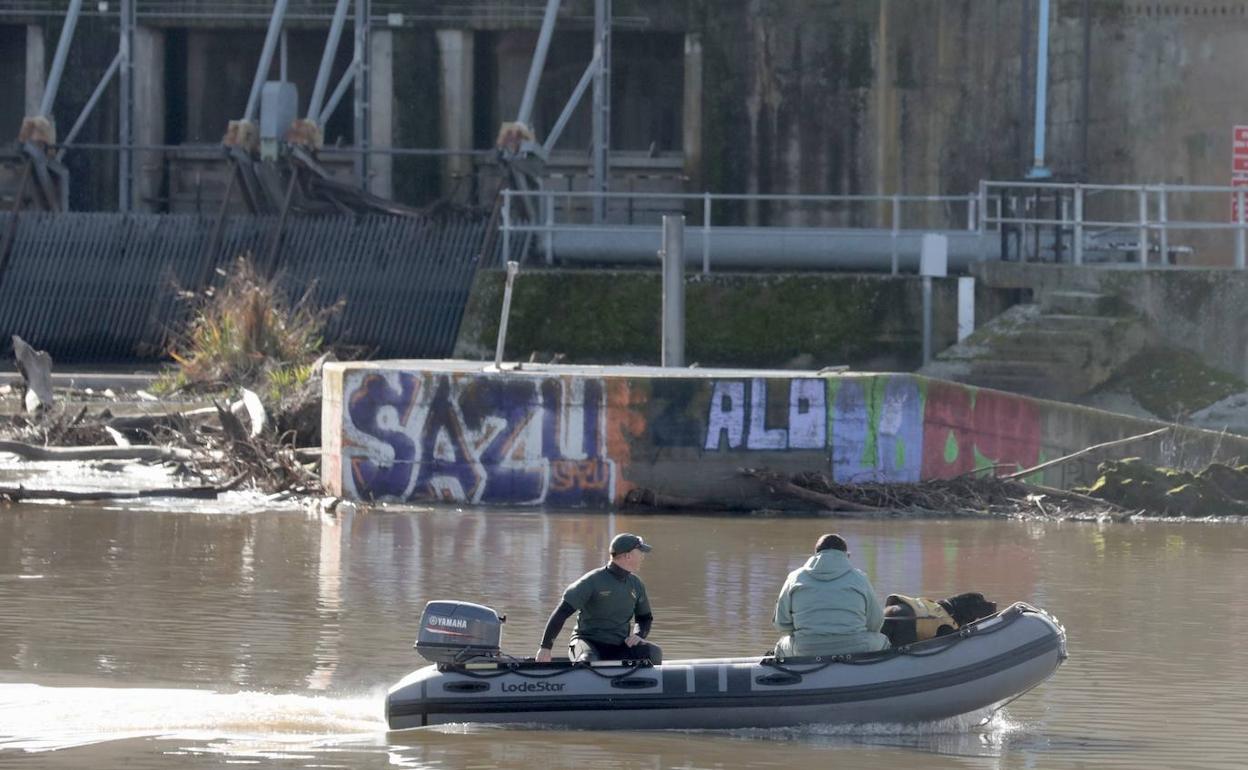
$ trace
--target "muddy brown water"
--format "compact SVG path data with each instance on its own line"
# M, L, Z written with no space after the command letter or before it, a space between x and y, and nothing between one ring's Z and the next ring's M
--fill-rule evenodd
M768 619L784 573L801 562L828 521L812 520L517 512L506 510L375 510L334 517L297 511L131 510L106 507L13 506L0 509L0 766L49 767L205 768L240 763L275 767L550 768L782 768L815 766L941 768L1239 768L1248 764L1248 568L1248 527L1239 524L1161 523L1112 524L937 521L835 522L878 590L938 596L978 589L1001 603L1022 599L1050 609L1068 628L1071 659L1053 678L980 726L969 720L922 726L813 727L785 730L626 733L455 727L387 733L382 717L384 689L421 662L410 648L420 610L429 598L460 598L483 602L508 615L503 647L517 654L533 654L543 622L566 584L597 564L612 532L637 531L657 546L642 570L656 611L654 636L669 658L760 653L775 640Z

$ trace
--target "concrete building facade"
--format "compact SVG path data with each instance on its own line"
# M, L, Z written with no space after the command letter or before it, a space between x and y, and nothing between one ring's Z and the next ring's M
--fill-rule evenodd
M1037 0L849 0L833 4L817 0L635 0L615 3L612 81L612 189L701 192L958 194L972 191L981 178L1019 179L1031 164ZM1055 2L1049 28L1048 164L1057 178L1101 182L1230 183L1232 127L1248 121L1235 89L1248 68L1248 6L1217 0L1066 0ZM521 0L503 6L481 2L407 4L374 0L368 80L369 189L416 204L445 196L478 203L492 199L498 177L489 154L500 124L515 116L544 2ZM141 209L186 211L208 208L222 186L211 147L243 110L270 2L233 4L252 12L212 16L211 4L139 0L139 32L135 43L137 142L187 148L147 152L136 162ZM0 0L1 122L12 133L35 104L58 31L58 5ZM540 138L561 109L591 54L592 0L565 1L532 120ZM116 9L84 18L71 59L72 73L54 109L62 130L78 112L116 47ZM306 102L328 23L296 2L287 24L288 76ZM586 103L573 118L551 161L551 188L580 189L587 185L590 114ZM747 224L830 224L877 216L875 211L801 210L780 204L745 203L724 209L723 218ZM109 209L115 160L96 150L87 161L70 161L79 184L70 202L79 209ZM349 173L353 154L332 149L356 145L348 98L326 125L326 162ZM83 142L116 141L115 87L83 133ZM1177 201L1173 218L1219 215L1229 207L1222 197ZM393 147L450 149L480 154L428 157L384 154ZM1197 261L1221 264L1226 258L1192 234ZM335 79L352 55L347 34L336 59Z

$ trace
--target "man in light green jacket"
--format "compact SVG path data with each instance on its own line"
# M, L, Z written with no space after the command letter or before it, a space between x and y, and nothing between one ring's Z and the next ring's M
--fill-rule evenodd
M786 634L776 645L776 655L783 658L790 657L825 656L882 650L888 647L888 639L879 632L883 622L883 608L866 575L849 563L847 542L838 534L825 534L817 541L815 554L800 568L790 573L783 586L776 604L772 625Z

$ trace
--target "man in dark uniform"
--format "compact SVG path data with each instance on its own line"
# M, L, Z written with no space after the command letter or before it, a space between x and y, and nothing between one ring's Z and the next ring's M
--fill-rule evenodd
M648 659L655 664L661 663L661 648L646 640L652 624L653 617L644 585L635 574L646 554L653 549L638 536L622 532L612 540L609 549L611 560L605 567L587 573L565 590L562 601L549 618L536 658L538 662L550 662L553 643L568 618L578 612L577 622L571 638L570 657L575 661ZM634 618L637 624L636 630L631 627Z

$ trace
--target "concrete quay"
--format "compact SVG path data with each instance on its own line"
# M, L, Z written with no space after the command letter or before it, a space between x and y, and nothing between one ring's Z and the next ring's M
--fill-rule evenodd
M1162 423L916 375L868 372L834 373L763 370L504 364L501 370L488 363L450 360L401 360L326 364L324 373L322 478L329 492L350 499L405 502L432 501L479 504L611 507L620 504L631 489L643 488L669 495L705 499L749 499L759 487L737 471L743 467L822 472L840 482L906 482L953 477L981 468L1023 469L1095 444L1148 432ZM1156 464L1189 467L1248 458L1248 439L1178 426L1162 440L1143 441L1049 468L1036 476L1045 483L1064 488L1092 481L1096 463L1109 457L1137 456Z

